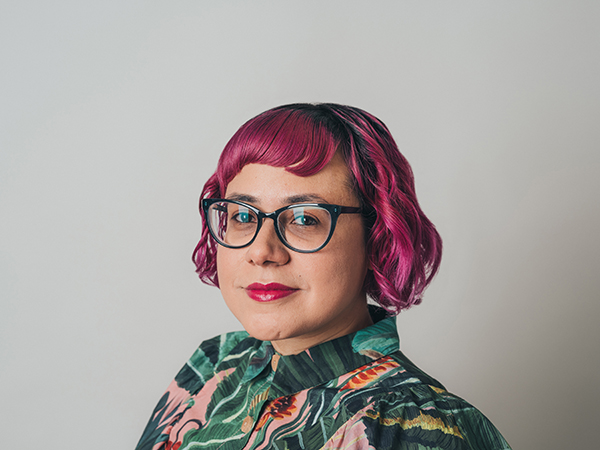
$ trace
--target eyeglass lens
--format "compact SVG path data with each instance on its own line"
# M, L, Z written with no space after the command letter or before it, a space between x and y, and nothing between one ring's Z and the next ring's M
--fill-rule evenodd
M314 206L295 206L281 212L278 217L277 226L280 234L287 244L296 249L303 250L314 250L323 245L329 236L332 223L331 215L326 209ZM228 202L218 202L212 204L208 211L209 225L215 237L224 244L234 247L241 247L247 245L255 236L259 220L256 212L240 204Z

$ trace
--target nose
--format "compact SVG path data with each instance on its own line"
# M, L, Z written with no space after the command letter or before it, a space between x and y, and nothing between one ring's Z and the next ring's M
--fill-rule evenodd
M246 249L246 260L251 263L261 266L270 264L277 265L284 265L290 260L290 251L283 244L277 235L275 228L275 221L270 218L265 218L261 227L254 241Z

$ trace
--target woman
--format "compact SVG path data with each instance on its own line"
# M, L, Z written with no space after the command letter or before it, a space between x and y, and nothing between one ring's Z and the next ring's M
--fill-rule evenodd
M420 303L423 291L439 268L442 244L437 231L421 210L416 199L412 171L382 121L357 108L333 104L294 104L271 109L245 123L224 148L216 171L204 187L201 198L203 221L202 237L193 255L200 278L206 283L219 287L226 303L247 331L222 335L202 343L161 398L138 445L138 450L231 449L509 449L508 444L490 422L468 403L446 391L441 384L418 369L400 351L394 316L401 310Z

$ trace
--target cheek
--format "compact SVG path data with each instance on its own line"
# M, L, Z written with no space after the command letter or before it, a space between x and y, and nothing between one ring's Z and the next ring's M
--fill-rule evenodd
M236 282L236 278L238 271L239 263L236 262L234 256L225 249L219 248L216 259L217 265L217 272L220 292L223 299L228 307L239 320L241 320L239 309L238 294L235 288Z
M221 253L217 248L216 258L217 274L218 278L220 281L225 278L225 275L222 270L223 264Z
M231 278L236 271L231 269L236 266L235 262L232 259L232 255L220 246L217 251L216 259L217 267L217 272L219 283L221 289L226 288L232 282Z
M341 290L351 295L362 291L362 289L368 266L365 247L359 237L349 241L345 241L331 248L326 257L319 261L313 266L314 274L320 281L322 286L326 286L328 290Z

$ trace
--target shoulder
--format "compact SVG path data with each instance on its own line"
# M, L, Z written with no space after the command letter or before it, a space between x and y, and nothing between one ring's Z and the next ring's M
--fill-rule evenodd
M393 442L418 442L432 449L510 450L509 445L500 433L484 414L463 399L445 391L429 386L415 386L402 392L392 393L385 398L380 397L372 405L370 409L365 410L361 421L365 427L365 433L375 448L402 448L393 446Z
M364 428L370 444L377 448L405 449L400 443L415 442L433 449L458 449L503 450L511 449L500 433L482 412L463 399L447 391L439 382L422 371L399 351L389 356L395 367L389 372L389 376L381 378L376 394L371 397L371 402L355 418Z
M252 350L259 346L262 342L250 337L246 331L239 331L223 334L202 342L176 376L175 381L178 387L184 389L193 395L199 391L214 375L218 371L243 364L243 360L248 358Z

